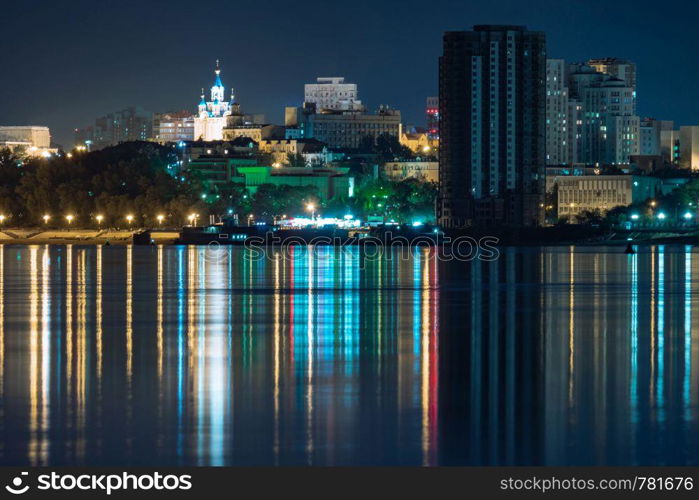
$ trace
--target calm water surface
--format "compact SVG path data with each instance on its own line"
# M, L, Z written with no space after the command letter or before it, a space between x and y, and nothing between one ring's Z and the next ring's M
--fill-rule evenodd
M160 247L0 246L0 464L286 465L561 464L699 464L699 253L688 246L648 247L631 257L609 248L508 248L496 262L445 262L436 260L432 250L417 250L406 258L363 259L358 250L296 248L291 256L252 262L242 248Z

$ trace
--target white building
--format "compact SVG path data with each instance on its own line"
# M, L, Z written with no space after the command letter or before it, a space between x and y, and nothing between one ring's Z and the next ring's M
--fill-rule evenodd
M45 126L0 126L0 148L22 149L28 154L34 156L46 156L56 152L57 150L51 147L51 138L49 128Z
M364 109L358 97L358 92L357 85L352 83L344 83L344 77L320 77L315 84L306 84L304 90L304 101L307 103L313 103L319 111L323 109L342 111L359 111Z
M153 134L156 141L163 143L169 142L190 141L194 140L194 125L195 117L185 112L178 112L176 113L170 113L156 114L154 118Z
M194 120L194 139L206 141L223 140L223 130L227 123L228 118L231 114L234 101L234 93L231 89L230 101L225 101L225 90L220 77L220 70L218 61L217 60L215 72L216 76L215 82L210 91L211 100L206 102L204 93L202 91L201 100L198 107L198 113Z

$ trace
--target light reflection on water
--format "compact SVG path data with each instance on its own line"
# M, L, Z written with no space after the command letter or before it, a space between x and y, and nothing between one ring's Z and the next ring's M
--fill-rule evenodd
M0 246L0 464L264 464L418 464L695 464L699 462L699 380L692 370L699 362L695 308L698 259L689 246L650 247L631 257L606 248L507 249L497 262L437 262L433 250L419 249L406 259L363 260L359 249L293 249L293 255L260 261L246 259L246 250L235 246L212 253L203 247L164 247Z

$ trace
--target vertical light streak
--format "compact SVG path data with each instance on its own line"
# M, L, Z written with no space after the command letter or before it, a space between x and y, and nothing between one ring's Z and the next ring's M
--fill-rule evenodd
M657 349L658 355L658 368L657 375L658 381L656 389L657 391L656 397L658 410L658 417L660 421L664 420L665 413L664 390L664 310L665 301L664 299L665 285L665 265L664 245L658 246L658 341Z
M421 341L420 356L421 360L420 364L421 368L421 427L422 465L425 466L429 465L431 436L429 407L430 401L430 335L431 331L430 316L430 274L429 261L426 255L427 249L422 249L421 259L423 268L421 290L422 295L421 300Z
M132 431L133 419L133 245L129 244L126 248L126 287L125 310L126 331L125 340L126 362L125 360L126 378L126 423L127 431L126 444L129 455L132 451L133 439Z
M691 361L692 344L691 331L692 298L691 294L692 282L692 261L691 246L687 245L685 248L685 255L684 312L685 316L684 321L684 376L683 385L684 415L685 421L691 421L691 393L690 395L692 366Z
M306 410L307 417L306 426L307 441L306 448L308 465L312 464L314 447L313 424L313 403L314 393L313 389L314 365L314 299L313 292L314 267L313 258L314 252L312 247L308 246L306 250L307 254L308 280L307 279L308 292L307 315L307 374L307 397L306 401L307 405Z
M67 414L68 425L71 425L71 421L73 408L72 395L74 385L72 372L73 368L73 268L73 264L72 245L66 245L66 386Z
M131 402L132 394L133 344L133 245L127 245L126 250L126 309L125 313L126 319L126 370L129 407Z
M77 358L76 381L77 404L76 421L77 432L76 445L76 455L79 460L84 459L86 440L85 432L86 422L86 379L87 353L86 330L86 283L87 279L86 266L86 251L82 248L78 254L78 279L77 312Z
M5 355L4 336L4 310L5 306L4 301L4 245L0 245L0 398L4 398L4 359ZM0 407L0 415L4 419L4 410Z
M274 442L273 446L274 452L275 465L279 465L280 443L280 361L280 325L281 321L280 310L280 256L275 253L274 266L274 278L275 282L274 289L274 381Z
M95 305L96 351L96 368L98 387L98 399L101 399L103 361L103 279L102 275L103 265L103 248L99 244L96 248L96 267L95 271L96 289Z
M630 313L631 319L631 375L630 388L631 418L632 424L638 423L638 254L634 254L629 256L631 264L631 309Z
M163 312L164 290L164 274L163 251L163 245L159 245L157 251L157 303L156 307L157 311L157 357L157 370L159 385L159 395L162 400L162 394L163 362L164 358L163 341Z
M38 421L39 417L39 399L38 374L39 366L38 325L39 321L38 310L38 270L37 259L38 247L34 245L29 247L30 255L30 295L29 300L30 304L29 313L29 352L30 356L29 365L30 370L29 385L30 406L29 417L29 431L30 437L28 447L28 455L30 464L34 466L40 465L39 458L39 425Z
M575 260L574 247L571 246L569 250L570 259L569 270L569 344L568 348L569 352L568 367L568 403L571 408L574 404L574 380L575 358Z

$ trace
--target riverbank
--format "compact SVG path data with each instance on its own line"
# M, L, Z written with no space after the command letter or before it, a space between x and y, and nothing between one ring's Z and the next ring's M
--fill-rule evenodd
M699 245L699 232L649 231L605 231L595 228L584 228L572 226L562 227L532 228L525 230L489 230L479 229L446 231L443 236L454 239L465 236L477 239L484 237L498 238L499 246L615 246L626 245L630 242L635 245L676 244ZM150 241L159 245L186 244L207 244L208 240L199 242L193 239L182 238L183 232L175 230L152 230L144 234L144 230L96 230L90 229L50 230L9 228L0 230L0 244L29 245L43 245L48 244L65 245L69 244L84 245L127 245L134 244L134 238L145 236L149 239L138 243L146 244ZM238 245L244 241L236 241ZM230 242L220 241L225 244Z
M69 230L53 230L19 229L10 228L0 231L0 244L17 244L22 245L43 244L67 244L100 245L107 244L126 245L134 243L134 236L140 234L141 230L83 230L79 229ZM180 236L179 231L152 231L149 236L157 244L173 244Z

